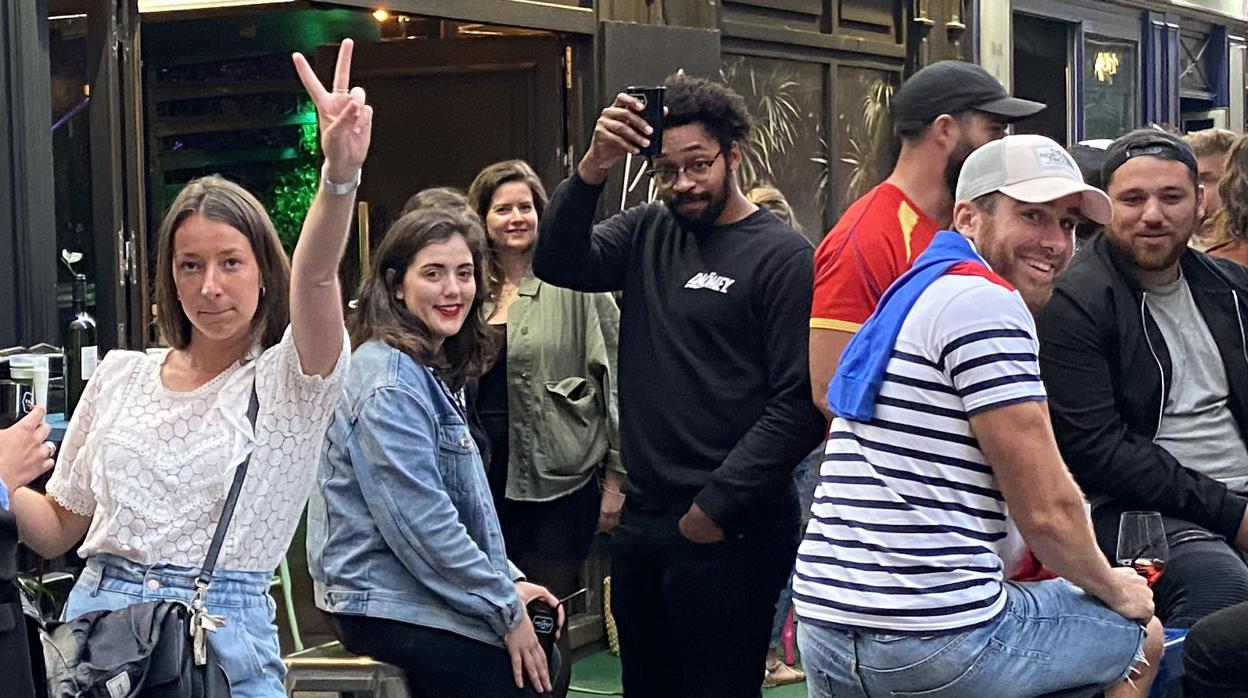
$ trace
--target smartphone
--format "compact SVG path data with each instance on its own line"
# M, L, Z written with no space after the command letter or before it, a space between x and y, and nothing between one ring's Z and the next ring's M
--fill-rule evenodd
M651 127L654 131L648 137L651 145L641 150L640 156L650 158L660 155L661 151L663 126L664 100L665 86L628 86L624 92L644 103L644 110L641 114L643 118Z

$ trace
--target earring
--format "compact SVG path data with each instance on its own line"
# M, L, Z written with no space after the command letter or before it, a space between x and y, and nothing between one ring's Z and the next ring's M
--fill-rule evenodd
M260 290L260 297L263 298L265 294L266 290L266 289L263 285Z

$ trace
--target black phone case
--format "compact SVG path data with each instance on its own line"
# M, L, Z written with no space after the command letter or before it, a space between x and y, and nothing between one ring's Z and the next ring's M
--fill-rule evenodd
M627 87L626 93L644 102L645 108L641 115L646 122L652 127L653 133L649 135L650 145L642 150L640 156L650 158L659 155L661 151L663 124L663 100L664 92L663 88Z

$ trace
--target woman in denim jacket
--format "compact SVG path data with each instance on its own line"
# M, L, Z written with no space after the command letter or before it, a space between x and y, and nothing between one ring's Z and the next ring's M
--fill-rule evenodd
M408 213L391 226L360 289L358 309L348 323L354 353L345 391L330 428L318 475L320 487L309 506L308 551L317 605L329 614L334 631L347 649L397 665L405 671L412 696L529 696L552 689L546 659L524 607L539 597L553 607L559 603L546 589L526 582L508 560L482 464L455 395L466 380L482 373L496 343L482 318L484 237L478 223L461 212L431 209Z

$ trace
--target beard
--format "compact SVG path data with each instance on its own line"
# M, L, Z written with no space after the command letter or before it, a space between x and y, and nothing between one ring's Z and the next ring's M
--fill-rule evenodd
M944 173L945 181L951 196L956 199L956 191L958 182L963 165L965 161L974 150L972 146L964 137L949 157L946 164Z
M679 223L685 227L698 230L705 230L711 228L726 208L732 181L732 172L728 171L725 175L718 192L707 191L699 193L677 194L671 194L663 197L663 201ZM691 218L681 214L678 208L682 205L696 202L706 202L706 206L700 215Z
M1150 272L1164 271L1173 267L1179 260L1188 247L1188 242L1192 234L1198 230L1201 223L1194 215L1189 226L1187 235L1177 235L1172 238L1170 247L1156 251L1140 248L1134 245L1133 239L1129 237L1124 238L1108 229L1104 235L1108 244L1126 259L1131 265L1140 270Z

